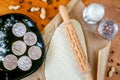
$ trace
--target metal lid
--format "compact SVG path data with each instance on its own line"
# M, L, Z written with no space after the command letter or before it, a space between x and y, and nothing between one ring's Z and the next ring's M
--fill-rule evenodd
M118 25L114 22L110 20L104 20L100 22L98 27L97 30L98 34L102 37L108 40L112 40L114 38L118 31Z

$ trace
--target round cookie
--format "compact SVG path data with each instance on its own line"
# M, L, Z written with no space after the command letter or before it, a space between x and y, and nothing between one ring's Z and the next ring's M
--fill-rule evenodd
M19 23L15 23L12 28L12 33L17 37L22 37L26 32L26 27L23 23L17 22Z
M15 55L19 56L24 54L26 50L26 48L27 48L25 43L24 42L19 40L20 41L15 41L12 45L12 51Z
M29 57L33 60L36 60L40 58L42 54L41 48L37 46L33 46L28 49L28 53Z
M19 58L18 63L18 68L22 70L23 71L27 71L31 68L32 64L32 63L31 59L27 56L23 56Z
M27 34L26 32L23 39L25 43L29 46L30 46L34 45L37 41L37 37L35 33L31 32L27 32Z
M3 64L6 69L9 70L14 70L17 66L17 62L18 60L16 56L12 54L10 54L6 56L5 57L3 61Z

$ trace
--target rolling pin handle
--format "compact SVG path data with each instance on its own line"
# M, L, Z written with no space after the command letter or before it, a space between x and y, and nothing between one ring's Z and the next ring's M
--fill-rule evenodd
M68 13L65 6L64 5L60 5L59 7L59 11L61 15L61 16L63 19L63 20L66 24L70 22L69 18Z

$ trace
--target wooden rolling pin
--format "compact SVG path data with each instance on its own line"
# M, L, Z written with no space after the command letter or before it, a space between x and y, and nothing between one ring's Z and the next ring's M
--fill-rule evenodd
M73 24L70 22L68 14L65 6L61 5L60 4L59 11L62 17L64 22L65 22L65 28L64 26L66 34L69 42L72 48L73 52L75 55L77 61L79 65L79 67L85 78L85 80L93 80L91 73L91 69L87 59L86 58L81 45L79 41L78 37Z

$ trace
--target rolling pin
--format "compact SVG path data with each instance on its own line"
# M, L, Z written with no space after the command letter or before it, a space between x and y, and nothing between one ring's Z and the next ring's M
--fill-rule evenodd
M74 54L79 65L80 70L84 76L85 80L93 80L91 73L91 69L88 61L86 58L82 48L81 44L79 40L76 32L74 26L70 21L66 8L64 5L60 5L59 7L59 11L63 20L65 24L65 28L64 26L66 34L66 35L71 47Z

